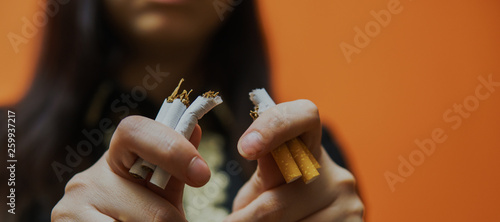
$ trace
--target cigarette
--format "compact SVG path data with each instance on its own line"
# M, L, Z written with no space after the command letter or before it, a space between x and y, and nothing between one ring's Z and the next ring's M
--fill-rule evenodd
M182 102L180 98L176 98L178 99L174 99L170 108L165 116L160 122L173 129L175 129L181 117L186 110L186 105ZM160 187L164 188L168 182L171 176L171 174L164 170L159 167L156 167L151 177L150 182Z
M296 180L302 176L300 169L297 165L287 145L286 144L282 144L271 152L273 157L279 168L286 182L286 183L290 183Z
M130 169L129 172L133 177L140 179L145 179L149 172L153 172L156 168L157 167L153 164L139 157ZM160 122L165 118L170 107L175 98L179 96L177 94L180 87L184 80L185 79L181 79L178 85L170 96L166 99L164 101L155 119L155 121L159 121Z
M142 165L142 164L144 160L142 158L138 157L138 158L131 168L130 167L129 174L131 175L135 178L140 179L145 179L149 171L143 168Z
M129 174L130 174L134 177L140 179L145 179L149 172L151 172L157 167L153 164L152 164L145 160L139 157L135 162L131 168L130 167ZM167 99L165 99L155 119L157 121L164 118L171 104L167 102Z
M277 148L271 151L271 153L286 182L286 183L290 183L303 176L293 157L287 145L284 143ZM258 106L256 106L254 111L250 111L250 115L254 120L259 117Z
M272 150L273 157L288 184L288 179L293 178L288 171L281 169L292 166L297 166L301 173L303 181L307 184L315 180L319 175L317 168L321 168L319 164L312 154L305 145L299 138L295 138L291 140L286 142L286 146L293 159L293 165L290 161L287 155L279 156L275 155ZM257 116L269 108L276 105L269 95L265 89L256 89L249 93L250 99L256 107L255 111L251 112L251 117ZM284 149L280 145L279 149Z
M317 169L321 168L320 164L319 163L307 147L304 143L300 138L295 138L291 140L292 143L296 143L302 148L309 158L315 167Z
M216 92L210 91L205 93L201 96L198 96L189 107L183 115L179 121L179 123L175 129L178 132L186 138L189 139L199 119L200 119L207 113L216 106L222 103L222 98Z
M187 139L190 138L199 119L200 119L207 113L216 106L223 102L221 98L216 92L209 91L202 96L198 96L188 108L183 113L175 128L176 131L182 135ZM150 183L151 183L163 189L166 187L170 178L170 174L160 168L157 168L150 179Z
M172 103L165 99L155 119L155 121L161 122L161 120L165 118L166 114L167 114L169 109L172 104ZM156 169L156 165L153 164L148 162L149 161L144 160L141 158L142 161L141 166L144 170L148 172L152 172ZM182 84L182 79L181 82Z
M291 154L292 154L293 158L298 165L303 177L302 178L305 183L308 184L314 181L319 175L319 173L311 160L306 152L305 152L297 138L292 139L286 142L286 143L289 148Z
M175 129L175 128L181 117L186 109L186 104L182 103L181 99L175 99L171 104L166 114L159 122L163 123L165 125L173 129Z

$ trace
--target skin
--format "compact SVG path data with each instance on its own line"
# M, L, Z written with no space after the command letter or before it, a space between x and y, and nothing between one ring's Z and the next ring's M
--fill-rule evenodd
M186 81L182 86L194 89L200 88L205 74L198 64L200 57L204 54L207 42L220 26L221 22L213 6L213 0L103 0L106 11L105 15L110 22L122 41L126 43L129 50L126 56L120 80L124 86L131 88L141 84L146 66L159 64L162 71L169 73L168 79L173 81L163 81L161 87L147 93L149 97L161 104L165 96L170 94L180 78L201 80L199 81Z
M321 135L321 124L317 107L309 100L298 100L279 104L263 113L252 124L239 140L238 151L245 159L258 161L258 166L252 177L240 190L234 201L233 211L225 221L362 221L363 205L355 189L355 181L352 174L332 161L320 143ZM183 189L185 185L199 187L207 183L210 177L210 171L203 158L196 149L201 138L201 129L198 125L189 141L170 128L151 119L139 116L130 116L121 121L113 135L109 148L98 162L88 169L74 176L66 185L65 194L52 211L52 221L185 221L182 205ZM206 6L208 1L178 1L191 6L183 5L185 10L176 11L172 8L176 13L161 15L155 10L150 12L154 18L160 19L158 26L150 25L141 28L133 27L142 19L135 10L141 10L147 14L143 7L149 3L145 1L105 0L106 6L110 12L111 20L127 34L136 46L143 45L142 40L157 38L149 35L159 35L163 33L174 32L183 37L176 40L175 36L165 42L154 43L164 47L170 47L170 42L185 39L192 41L200 41L211 34L217 27L215 23L206 29L195 31L191 28L182 26L201 26L197 22L212 23L203 20L212 19L212 15L208 11L213 10L212 6ZM300 180L286 184L270 153L275 147L295 137L300 137L310 149L322 166L319 170L321 175L317 180L307 185ZM139 156L171 173L172 177L165 190L161 190L145 180L138 180L129 175L128 170ZM186 60L177 65L174 61L170 63L175 70L188 70L189 65L194 65L193 55L185 55ZM156 57L138 57L130 62L145 61L168 60L169 56L161 53ZM133 79L125 70L123 84L134 83ZM198 42L192 51L201 54L203 42ZM164 21L174 19L183 22L181 26ZM200 10L196 15L185 13L187 9ZM135 24L128 30L121 23ZM118 15L125 9L130 16ZM135 70L131 64L128 70Z

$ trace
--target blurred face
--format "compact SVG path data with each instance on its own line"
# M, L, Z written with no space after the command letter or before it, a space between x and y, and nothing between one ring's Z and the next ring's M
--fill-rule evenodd
M109 20L128 41L143 46L159 47L163 46L172 47L182 47L191 44L196 44L202 42L212 34L221 23L213 4L213 0L104 0L107 15Z

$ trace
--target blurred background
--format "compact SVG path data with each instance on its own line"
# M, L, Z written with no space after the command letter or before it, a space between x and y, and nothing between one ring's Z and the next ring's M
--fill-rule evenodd
M278 102L306 98L318 104L325 125L332 129L340 142L356 177L366 205L366 221L500 221L498 210L500 179L500 105L500 87L488 82L500 82L500 1L465 1L375 0L371 1L321 0L310 2L276 0L261 1L259 5L262 23L268 42L272 65L272 79ZM9 33L22 33L23 18L31 18L41 10L38 1L7 1L0 10L0 35L4 36L0 43L2 68L0 86L0 104L4 106L18 101L29 87L42 35L43 27L16 48L9 41ZM418 145L427 147L427 155Z

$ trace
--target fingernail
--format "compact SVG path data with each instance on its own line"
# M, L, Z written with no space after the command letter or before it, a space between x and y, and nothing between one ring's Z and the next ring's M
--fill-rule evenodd
M256 156L259 151L262 150L262 138L261 134L255 131L254 131L250 133L249 133L240 140L239 145L240 153L245 157L250 158Z
M191 162L188 168L187 176L189 180L197 185L202 185L207 182L210 178L210 171L206 162L201 159L198 157L194 157L191 161Z

